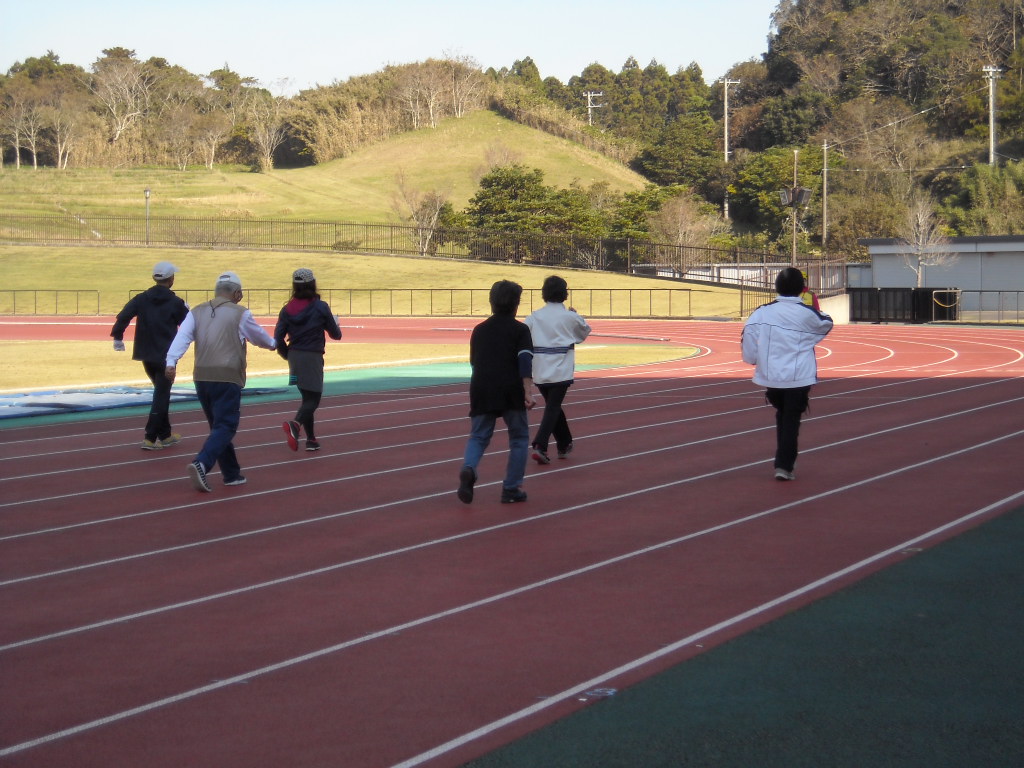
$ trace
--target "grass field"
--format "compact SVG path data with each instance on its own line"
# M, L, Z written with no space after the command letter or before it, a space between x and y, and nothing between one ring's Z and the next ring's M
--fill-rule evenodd
M480 289L472 315L486 314L486 291L495 280L512 279L528 289L538 289L552 270L546 267L329 253L224 251L153 248L0 246L0 314L14 314L12 291L38 291L40 304L31 314L116 314L133 293L151 286L151 269L157 261L170 260L181 269L173 289L195 304L189 292L195 291L200 302L213 287L217 276L227 269L238 273L249 296L249 306L258 314L275 314L284 300L293 270L301 266L314 270L321 292L343 289L377 290L398 289ZM646 291L691 290L691 306L674 306L676 316L737 317L739 310L737 290L587 270L558 270L567 280L582 313L606 316L605 295L590 295L591 290L635 291L639 310L645 310ZM84 309L51 306L57 291L95 291L95 297L82 297ZM451 314L468 314L468 298L466 306L455 307ZM368 302L348 314L367 314ZM422 311L402 311L395 314L427 314ZM75 297L69 294L60 298L64 303Z

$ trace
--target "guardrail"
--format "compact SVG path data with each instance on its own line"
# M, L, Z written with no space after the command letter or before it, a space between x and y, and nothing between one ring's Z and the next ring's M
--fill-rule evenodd
M789 259L767 251L660 243L633 239L600 238L582 235L509 232L479 229L450 229L410 225L256 219L139 217L135 216L24 215L0 212L0 244L25 244L143 246L253 250L301 250L380 255L414 256L643 274L708 283L736 283L760 273L770 287L779 268L789 264ZM807 271L811 287L822 296L841 292L846 286L844 259L800 256L800 266Z
M408 289L322 289L321 295L340 316L371 316L375 317L422 316L482 317L490 314L489 288L412 288ZM711 293L708 289L692 288L572 289L567 303L587 317L630 318L691 318L695 312L694 294ZM119 296L111 294L101 297L98 291L0 290L0 315L83 315L116 314L138 289ZM291 295L289 289L256 289L245 289L243 303L258 316L275 316ZM519 314L527 314L544 304L541 289L524 289ZM212 290L176 290L178 294L192 307L213 297Z
M49 316L76 315L101 315L101 305L100 292L95 290L0 290L0 315L45 315Z

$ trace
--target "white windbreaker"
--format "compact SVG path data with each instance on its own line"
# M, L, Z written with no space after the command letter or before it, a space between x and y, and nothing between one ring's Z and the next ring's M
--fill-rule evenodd
M753 383L769 388L795 388L817 384L817 368L814 348L834 327L830 317L803 303L800 297L777 296L776 300L755 310L746 321L741 339L743 361L756 366L753 378Z
M560 302L549 302L524 319L525 324L530 327L533 341L533 379L535 383L542 384L566 382L574 380L575 358L574 345L585 340L592 330L584 318Z

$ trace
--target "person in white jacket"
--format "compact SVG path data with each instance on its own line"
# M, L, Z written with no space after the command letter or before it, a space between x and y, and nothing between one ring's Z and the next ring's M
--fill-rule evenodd
M810 388L818 381L815 347L833 328L832 318L800 300L805 281L799 268L791 267L782 270L776 278L777 299L758 308L747 319L741 335L742 360L755 366L753 382L766 388L766 401L776 409L776 435L777 447L774 462L775 479L782 481L795 480L794 468L798 452L798 437L802 415L808 408Z
M533 342L533 381L545 400L545 408L531 447L531 457L541 465L550 463L548 452L550 438L554 435L558 458L565 458L573 448L573 438L562 405L568 389L573 384L575 367L575 344L583 342L591 332L590 324L572 308L564 305L568 297L567 282L559 276L550 276L543 283L542 296L546 304L523 320L531 331Z

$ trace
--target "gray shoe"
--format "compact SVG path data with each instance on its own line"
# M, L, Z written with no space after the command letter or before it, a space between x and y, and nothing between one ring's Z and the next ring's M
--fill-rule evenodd
M776 480L783 481L788 481L795 480L795 474L782 468L775 468L774 472L774 476Z

